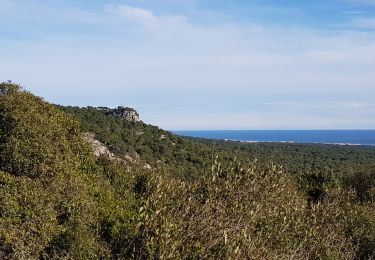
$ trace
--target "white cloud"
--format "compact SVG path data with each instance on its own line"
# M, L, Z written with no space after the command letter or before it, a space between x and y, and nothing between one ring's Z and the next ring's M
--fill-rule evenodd
M145 26L150 28L154 28L157 24L157 20L153 13L151 11L140 8L133 7L125 5L118 5L110 4L112 5L107 5L105 8L106 11L114 13L122 17L128 21L138 23Z
M156 16L152 11L137 7L128 6L128 5L121 4L113 5L115 4L105 5L105 10L108 12L113 13L119 16L124 19L124 21L130 24L137 24L145 27L152 30L161 29L166 26L171 26L176 23L183 23L187 20L184 16L166 16L168 15L160 16Z
M330 36L307 30L293 30L282 28L277 29L247 26L220 26L208 27L182 23L167 27L150 34L144 33L129 41L126 34L116 34L102 41L94 41L90 38L51 38L45 43L30 44L26 43L12 45L13 53L2 47L2 55L8 62L0 64L2 74L13 80L22 79L27 85L62 86L76 85L96 87L100 88L103 84L123 87L130 91L136 89L201 89L238 92L246 95L264 93L307 93L364 92L370 94L374 93L375 78L372 76L375 70L375 48L373 44L375 37L369 33L342 33L334 36Z

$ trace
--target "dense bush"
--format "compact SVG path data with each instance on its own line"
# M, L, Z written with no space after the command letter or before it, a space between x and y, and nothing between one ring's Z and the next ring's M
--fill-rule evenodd
M22 90L18 85L2 83L0 88L0 169L19 176L23 175L31 177L37 177L51 175L60 172L69 170L74 171L82 166L81 161L89 159L89 154L87 146L80 141L80 131L78 123L70 116L62 112L53 106L47 103L40 98Z
M139 219L143 237L143 242L148 248L142 252L148 257L165 258L196 258L245 259L249 258L260 259L318 259L353 259L359 257L368 258L374 255L373 232L373 205L360 205L356 204L352 193L338 188L327 190L325 202L309 206L303 193L299 191L293 179L280 168L272 165L263 167L256 163L245 166L235 162L231 165L224 167L217 160L213 165L211 172L207 172L199 181L186 182L167 174L154 174L150 182L154 189L145 200Z
M372 167L356 166L355 168L351 167L351 168L346 170L342 177L342 181L345 187L353 189L356 193L359 200L363 202L369 201L370 202L375 202L375 165L372 165Z

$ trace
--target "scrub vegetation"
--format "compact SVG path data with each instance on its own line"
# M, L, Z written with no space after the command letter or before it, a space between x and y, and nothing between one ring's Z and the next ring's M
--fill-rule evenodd
M11 83L0 83L0 259L239 259L374 259L375 253L375 149L371 147L359 147L324 145L281 144L250 144L179 137L143 122L127 122L96 108L61 107L51 104ZM94 157L90 146L82 139L81 134L91 132L119 158L129 156L149 164L152 169L146 169L137 164L102 157Z

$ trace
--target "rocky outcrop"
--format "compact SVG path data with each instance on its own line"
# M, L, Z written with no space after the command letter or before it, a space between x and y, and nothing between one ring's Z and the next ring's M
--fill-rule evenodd
M107 157L112 160L116 158L114 154L102 143L96 139L95 140L95 135L91 133L84 133L83 132L82 137L86 142L90 144L93 152L94 156L99 157L99 156L103 156Z
M91 133L82 133L82 137L86 142L90 144L94 155L96 157L104 156L113 161L116 161L124 163L124 164L137 165L141 166L144 169L150 170L152 169L150 165L141 161L139 157L139 155L135 158L134 158L127 154L120 157L111 152L106 145L102 143L95 138L95 134Z
M107 115L111 115L119 118L125 121L133 122L137 122L141 120L140 119L138 112L134 109L132 108L120 106L114 109L113 109L105 107L98 107L98 109L105 111L105 112Z

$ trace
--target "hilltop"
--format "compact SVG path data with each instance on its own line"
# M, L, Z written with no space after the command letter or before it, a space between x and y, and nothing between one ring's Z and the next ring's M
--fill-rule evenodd
M100 110L105 112L106 115L111 115L115 117L119 118L125 121L132 122L139 122L140 120L139 114L138 113L135 109L127 107L119 106L118 107L114 109L106 107L97 107L96 109Z
M248 258L261 259L367 259L375 256L375 217L374 213L375 185L375 149L368 147L341 147L325 145L279 144L248 144L181 137L141 121L138 112L129 108L64 107L51 104L12 83L0 83L0 259L152 259L179 258L186 259L244 259Z

